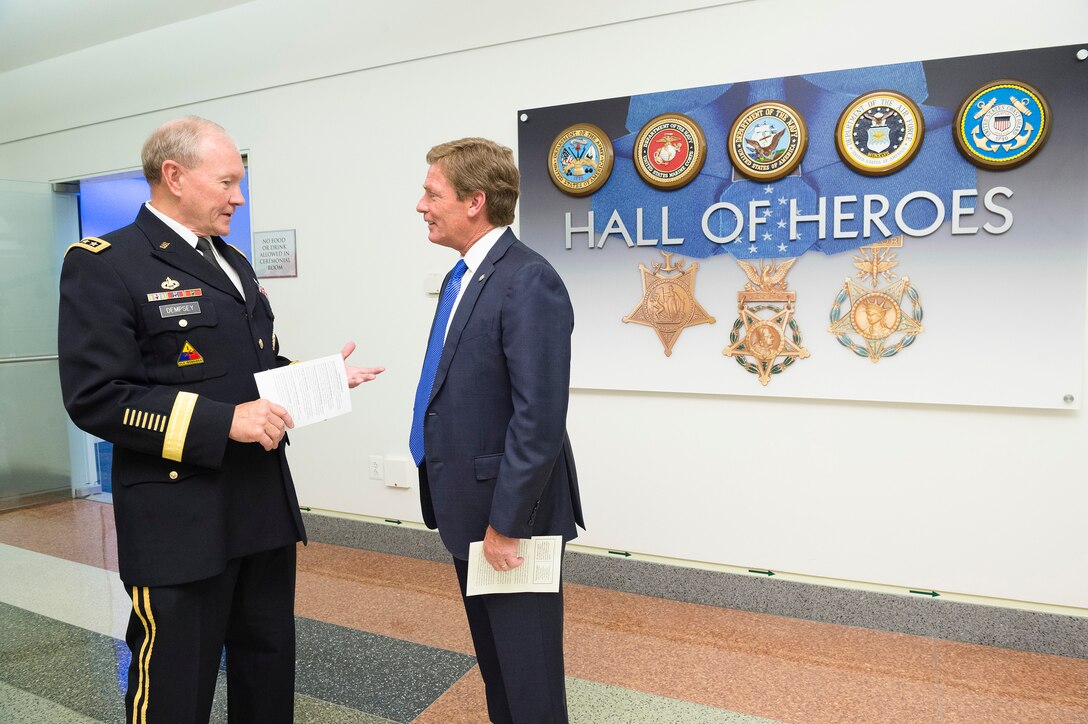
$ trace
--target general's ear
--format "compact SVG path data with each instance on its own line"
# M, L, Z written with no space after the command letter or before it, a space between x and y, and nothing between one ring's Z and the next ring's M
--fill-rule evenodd
M178 162L171 160L165 160L162 165L161 172L162 184L168 188L174 195L180 194L180 188L181 184L180 179L184 169Z

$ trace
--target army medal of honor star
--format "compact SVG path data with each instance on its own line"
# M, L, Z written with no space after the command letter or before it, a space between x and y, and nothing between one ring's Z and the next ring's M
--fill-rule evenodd
M874 364L884 358L893 356L913 342L916 335L924 331L921 323L923 312L919 296L906 277L898 279L892 269L898 265L893 248L902 247L903 235L898 235L882 242L860 247L861 255L855 256L856 278L869 281L870 290L847 278L831 309L829 332L836 335L839 342L859 356L868 357ZM904 294L911 300L912 310L909 316L902 306ZM865 345L857 344L850 336L853 332L860 335ZM876 289L881 279L893 283L881 289ZM849 305L844 313L841 305L848 301ZM893 335L897 336L895 343L890 345Z
M708 314L694 297L695 276L699 263L694 263L686 270L682 269L684 262L681 258L675 266L671 264L672 253L661 252L665 258L665 263L654 262L652 271L643 264L639 264L644 292L644 296L632 312L621 320L625 323L636 323L654 328L663 346L665 355L670 357L672 348L683 328L702 324L713 324L716 320Z
M761 261L758 269L750 263L740 260L736 261L750 280L738 294L738 318L734 324L729 337L730 345L723 350L723 355L733 357L747 371L758 376L761 383L766 386L774 374L779 374L800 358L808 358L809 351L801 345L802 337L797 323L793 316L796 293L787 290L786 275L798 259L794 258L766 265Z

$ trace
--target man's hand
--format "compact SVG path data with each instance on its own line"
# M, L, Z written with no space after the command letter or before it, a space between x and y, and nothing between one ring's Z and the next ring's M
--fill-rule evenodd
M342 357L345 363L345 370L349 388L354 388L365 382L375 379L377 375L384 371L385 367L362 368L354 367L347 364L347 359L357 347L353 341L348 341L341 351Z
M294 427L293 421L286 409L265 399L261 398L250 402L240 404L235 407L229 438L239 442L258 442L267 452L277 448L285 433L286 429Z
M518 539L505 536L497 532L489 524L483 540L483 552L486 559L493 568L498 571L506 571L519 567L524 563L524 559L517 555Z

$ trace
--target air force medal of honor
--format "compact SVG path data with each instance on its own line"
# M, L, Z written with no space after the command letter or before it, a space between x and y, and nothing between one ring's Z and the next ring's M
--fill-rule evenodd
M1022 164L1041 148L1049 132L1052 121L1048 104L1040 92L1028 84L1013 80L999 80L987 84L972 92L960 106L953 131L955 141L962 154L977 166L990 169L1006 169Z
M723 350L723 355L733 357L747 371L758 376L761 383L766 387L773 374L779 374L800 358L808 358L809 351L801 345L802 339L799 326L793 316L796 293L788 291L785 276L798 259L792 258L766 267L761 260L759 269L746 261L737 261L750 281L738 295L738 318L734 324L729 337L730 345Z
M884 358L893 356L912 343L923 330L921 323L923 312L918 294L906 276L898 279L892 269L898 265L894 249L902 246L904 236L900 235L860 248L862 254L854 257L858 280L868 280L869 289L847 278L831 309L829 331L836 336L839 342L859 356L868 357L874 364ZM912 310L909 316L902 306L904 294L911 300ZM849 335L855 333L862 338L864 345L856 343ZM881 289L877 289L881 279L893 283ZM842 305L848 301L849 305L844 315Z
M563 192L573 196L590 195L606 182L612 170L614 156L611 141L601 129L591 124L584 123L570 126L560 133L553 142L548 160L550 176L554 184Z
M800 114L793 108L781 102L764 101L750 106L741 112L734 121L729 134L729 156L736 169L745 176L758 181L768 181L781 178L793 172L801 162L807 148L808 138L807 128Z
M836 127L836 144L840 155L845 163L858 172L874 176L889 174L908 164L920 149L924 133L924 121L918 106L905 95L890 90L881 90L865 94L855 99L841 114Z
M646 182L655 187L667 190L680 188L696 178L706 159L706 142L704 132L693 119L678 113L667 113L654 118L644 125L637 135L633 151L633 159L637 172Z
M695 275L699 265L695 262L686 270L682 269L684 262L681 258L675 266L671 264L672 253L661 252L665 257L665 263L654 262L652 271L643 264L639 264L644 292L643 298L631 313L621 320L625 323L636 323L654 328L663 346L665 355L670 357L672 348L683 328L707 323L713 324L716 320L708 314L694 297Z

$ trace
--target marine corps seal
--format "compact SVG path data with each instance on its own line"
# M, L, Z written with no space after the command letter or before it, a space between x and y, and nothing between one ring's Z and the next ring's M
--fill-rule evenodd
M694 297L695 276L699 263L694 263L686 270L682 268L684 263L681 258L675 265L671 264L672 253L661 252L665 258L664 264L654 261L652 270L639 263L644 293L643 298L629 315L622 318L623 323L636 323L654 328L663 346L665 355L670 356L674 344L684 328L701 324L713 324L716 320L708 314Z
M729 155L733 164L740 173L754 180L769 181L787 176L798 167L807 149L808 137L807 128L800 113L786 103L767 101L750 106L741 112L734 121L729 134Z
M772 375L781 373L799 358L808 358L809 351L801 346L802 338L799 327L793 316L796 293L788 290L785 277L797 260L793 257L776 265L773 260L769 266L761 261L759 268L742 260L737 261L749 280L743 291L738 292L738 318L734 324L729 337L730 345L723 350L723 355L733 357L741 367L750 373L758 375L761 384L767 386Z
M863 174L875 176L890 174L908 164L920 149L924 133L924 120L918 107L908 96L889 90L880 90L858 96L841 114L836 127L836 146L843 161L853 169Z
M869 289L847 278L831 309L829 331L836 336L839 342L859 356L868 357L874 364L885 358L893 356L912 343L923 330L921 323L923 312L918 293L911 285L907 277L900 278L892 271L898 264L894 249L902 246L904 236L900 235L860 248L861 254L854 257L857 279L867 281ZM910 299L912 308L909 315L902 305L904 296ZM864 344L859 344L852 339L851 334L857 334ZM892 283L882 288L877 288L881 280ZM848 302L845 312L842 305Z
M612 170L614 157L610 138L596 125L584 123L570 126L561 132L553 142L548 160L550 176L554 184L563 192L573 196L583 196L591 194L606 182Z
M693 119L678 113L667 113L654 118L644 125L636 137L632 158L637 171L646 182L655 187L668 190L680 188L696 178L706 159L706 141L703 131Z
M1052 121L1049 106L1040 92L1028 84L1013 80L999 80L987 84L972 92L960 106L953 131L955 141L962 154L976 166L991 169L1003 169L1015 167L1025 162L1041 148L1048 135Z

